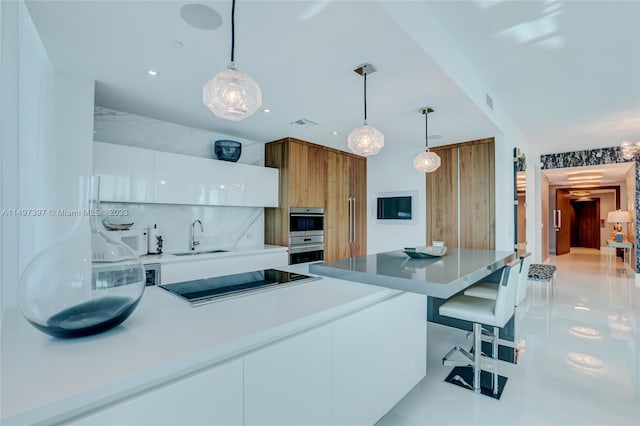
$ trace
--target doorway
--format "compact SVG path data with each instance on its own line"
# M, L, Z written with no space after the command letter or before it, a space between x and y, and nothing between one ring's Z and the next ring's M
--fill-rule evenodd
M570 201L571 209L571 247L579 247L599 249L601 245L600 236L600 198L596 199L576 199Z
M595 249L603 249L607 244L613 224L606 222L607 215L611 211L618 209L634 211L635 193L635 163L619 163L593 166L559 168L542 171L542 188L543 204L543 229L547 229L542 238L544 244L542 253L544 260L549 255L560 255L570 253L571 247L581 247ZM629 228L627 234L635 241L635 222Z

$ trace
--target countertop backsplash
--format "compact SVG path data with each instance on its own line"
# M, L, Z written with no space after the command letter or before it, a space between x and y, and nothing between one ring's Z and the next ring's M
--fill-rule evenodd
M200 243L196 250L216 249L220 248L230 250L238 248L255 246L264 244L264 208L173 205L109 203L101 203L101 207L107 209L124 209L128 210L128 216L113 218L114 222L134 222L132 229L145 229L156 224L163 239L163 251L168 253L186 251L190 250L191 234L191 228L194 220L199 219L203 224L204 232L200 232L200 227L196 224L196 238Z

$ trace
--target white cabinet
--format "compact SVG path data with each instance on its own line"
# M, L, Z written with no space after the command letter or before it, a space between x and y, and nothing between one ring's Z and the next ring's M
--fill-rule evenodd
M342 425L372 425L386 413L426 375L426 296L410 293L404 293L387 301L353 314L335 323L333 335L333 384L332 388L333 424Z
M153 151L132 147L95 142L94 147L94 174L101 177L100 188L100 199L104 201L149 203L154 201L154 168L155 161Z
M213 257L208 257L205 255L200 259L171 263L163 263L161 266L161 284L167 284L233 274L286 266L288 263L288 252L285 250L265 250L264 252L247 254L239 254L231 256Z
M244 359L244 383L245 425L331 425L331 326L324 326L294 336L248 355Z
M229 162L105 143L94 142L94 173L102 177L101 200L106 201L198 205L268 207L278 207L278 169Z
M239 169L243 166L252 168L256 167L220 161L161 152L156 152L156 203L176 204L210 205L245 206L244 177Z
M243 417L242 360L235 360L160 387L103 409L70 423L74 425L190 425L243 425Z
M402 294L359 311L321 327L300 334L246 356L244 364L245 425L279 425L372 425L384 415L426 375L426 296L409 293Z

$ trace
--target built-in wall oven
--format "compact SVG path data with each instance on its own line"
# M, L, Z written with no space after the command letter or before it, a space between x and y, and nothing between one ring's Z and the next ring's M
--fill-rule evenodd
M317 208L291 207L290 212L289 243L289 264L295 264L316 261L324 259L324 208Z

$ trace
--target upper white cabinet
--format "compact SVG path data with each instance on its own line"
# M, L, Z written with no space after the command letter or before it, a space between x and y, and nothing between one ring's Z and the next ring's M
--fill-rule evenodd
M105 201L149 203L154 202L154 168L155 160L153 151L132 147L94 142L94 174L101 177L100 188L100 199Z
M95 174L101 176L101 201L202 205L262 207L278 207L278 169L227 162L118 145L95 142L94 155Z

